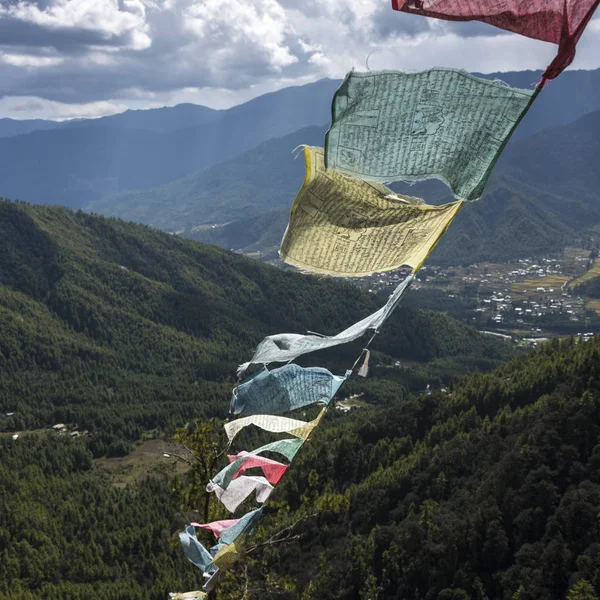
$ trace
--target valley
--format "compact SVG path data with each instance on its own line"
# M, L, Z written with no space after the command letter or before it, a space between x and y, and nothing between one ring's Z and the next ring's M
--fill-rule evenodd
M424 307L438 305L440 309L484 332L506 335L518 343L533 345L551 338L572 335L586 339L600 330L600 319L597 299L577 290L578 284L598 276L597 251L576 247L569 247L559 254L543 257L519 259L505 263L480 263L467 266L445 267L427 265L422 268L407 300L409 306ZM373 294L385 291L398 284L399 275L383 273L359 280L356 283Z
M222 433L238 369L265 336L279 332L335 334L381 307L404 276L402 270L346 282L297 272L281 263L276 252L305 169L292 151L300 144L322 145L337 80L325 80L268 94L224 111L190 104L70 122L0 120L0 193L23 201L0 200L0 485L0 597L13 600L164 600L172 591L200 589L203 577L183 556L177 535L187 523L205 518L206 455L216 448L219 468L229 462ZM507 147L481 200L464 208L370 348L368 375L350 377L269 503L253 542L260 550L246 556L243 570L231 570L218 589L218 600L261 597L266 600L421 599L436 600L569 598L581 580L600 590L598 535L600 484L600 332L600 181L596 167L600 151L600 72L568 71L542 95ZM320 365L342 375L362 353L365 339L300 358L300 366ZM422 196L435 205L451 200L441 183L392 184L394 191ZM528 87L540 73L501 73L511 85ZM267 436L253 429L236 440L249 448L264 444ZM267 543L280 530L294 531L285 545ZM211 520L230 517L216 502L208 507ZM182 439L197 441L199 461L178 442ZM318 409L311 407L299 418L314 419ZM205 545L215 543L207 532L198 533Z

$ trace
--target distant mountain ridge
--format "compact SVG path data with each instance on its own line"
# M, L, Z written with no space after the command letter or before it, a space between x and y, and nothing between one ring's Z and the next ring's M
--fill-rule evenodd
M465 206L432 255L430 261L445 264L473 263L484 260L497 261L558 251L581 237L582 232L600 222L600 174L596 166L600 157L600 111L595 111L570 124L546 129L526 138L510 142L491 177L481 200ZM265 215L252 217L244 228L244 221L235 221L214 229L186 229L184 235L203 241L246 252L260 251L272 258L276 249L275 241L282 236L296 188L286 201L279 199ZM425 198L435 205L453 200L445 185L437 181L428 181L412 185L396 183L389 186L396 191ZM293 165L289 160L289 168L296 168L295 179L301 183L303 164ZM263 183L264 197L271 197L265 172ZM281 157L282 164L287 164L288 159Z
M20 120L9 118L0 118L0 138L27 134L36 131L55 129L60 127L60 122L49 120L38 119Z
M214 111L205 107L190 105L144 111L131 111L110 117L51 125L46 122L41 124L48 131L35 131L12 137L0 137L0 195L45 204L56 203L78 208L97 201L110 194L154 188L187 177L240 154L271 139L287 135L306 127L328 125L331 101L339 80L321 80L304 86L285 88L223 111ZM518 137L551 125L565 123L600 107L600 71L570 71L545 89L517 132ZM489 78L501 78L511 85L530 87L540 77L538 72L488 74ZM27 128L35 125L24 121L19 127Z
M112 195L86 205L85 209L96 213L117 216L124 219L139 222L172 232L182 230L190 231L196 226L218 224L242 218L252 218L278 208L288 209L290 201L301 185L304 177L304 158L292 151L301 144L318 145L322 143L326 127L309 127L280 138L271 139L244 153L215 165L186 178L153 189Z
M216 119L222 111L199 105L185 103L174 106L140 110L130 109L118 114L96 118L79 118L62 121L36 119L28 120L19 120L7 118L0 119L0 138L27 134L36 131L43 131L70 128L93 128L102 127L118 129L141 129L158 133L169 133L179 129L203 125Z
M77 209L110 193L158 186L185 177L250 149L267 140L283 136L316 123L322 125L329 121L329 103L316 102L315 98L330 97L337 85L333 80L322 80L316 83L268 94L220 113L218 118L201 125L164 133L140 129L74 126L0 139L0 195L43 204L61 204Z

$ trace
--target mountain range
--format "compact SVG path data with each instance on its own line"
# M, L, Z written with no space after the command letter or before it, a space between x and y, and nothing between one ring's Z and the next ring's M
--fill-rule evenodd
M432 255L430 260L439 264L475 263L483 260L499 261L557 251L581 238L594 225L600 222L600 179L596 165L600 155L600 111L595 111L570 124L548 128L510 143L498 163L480 200L465 206ZM294 188L286 198L281 195L281 186L271 186L271 163L262 173L260 198L273 200L262 215L250 215L246 212L238 220L214 219L221 226L187 228L177 213L170 213L171 229L186 229L182 234L194 239L245 252L261 252L264 257L274 258L286 225L292 200L302 181L303 165L282 154L278 163L293 175ZM442 182L428 181L412 185L396 183L389 186L396 191L425 198L433 205L453 201ZM273 140L262 145L262 152L277 157L279 146L294 143L298 140L295 133L293 139ZM213 187L214 210L221 202L221 188ZM299 132L309 141L320 134L323 130ZM252 153L236 157L237 164L251 162ZM197 216L211 218L225 216L208 210ZM186 202L181 196L171 195L177 206L185 206ZM216 173L228 163L222 163L212 169L214 179L218 179ZM124 205L133 206L129 196ZM138 216L128 213L128 217L139 220ZM189 196L187 202L190 206L194 203ZM108 213L115 210L104 206Z
M324 125L329 121L330 103L318 100L331 97L338 83L329 79L303 86L286 88L278 92L265 95L225 111L219 111L202 124L193 123L183 126L185 120L181 112L189 112L188 106L150 111L134 112L107 118L99 122L95 120L62 125L50 130L36 131L22 135L0 138L0 194L6 197L42 204L58 204L79 208L108 194L125 190L146 189L185 177L245 151L267 140L285 135L314 124ZM167 120L182 126L173 130L165 130Z
M136 221L228 248L274 257L294 195L303 181L303 161L294 159L293 150L302 143L321 145L330 115L330 101L339 81L325 79L312 84L280 90L223 111L190 104L144 111L130 111L110 117L56 123L45 121L0 121L0 195L43 204L57 204ZM466 207L433 256L434 261L451 263L497 260L557 250L580 236L582 228L599 222L595 196L598 117L593 116L600 108L600 71L570 71L547 86L521 124L497 166L481 201ZM394 189L425 197L431 204L451 200L445 188L436 181L408 187L394 184ZM484 75L520 87L529 87L541 75L535 71ZM16 123L24 134L14 136Z

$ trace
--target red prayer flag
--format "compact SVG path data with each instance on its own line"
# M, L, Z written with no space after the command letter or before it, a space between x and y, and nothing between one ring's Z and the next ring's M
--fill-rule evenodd
M247 452L243 451L236 455L227 455L231 463L240 458L247 456L246 460L245 460L233 478L235 479L244 473L247 469L258 467L262 468L265 477L271 484L276 485L289 467L289 465L285 465L276 461L257 455L248 455Z
M393 9L403 12L452 21L479 21L535 39L559 44L558 54L543 74L542 85L547 80L555 78L572 62L575 55L576 45L599 4L600 0L392 0Z

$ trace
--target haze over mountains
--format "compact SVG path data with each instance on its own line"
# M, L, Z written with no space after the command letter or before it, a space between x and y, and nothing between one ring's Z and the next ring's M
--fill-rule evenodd
M494 172L480 201L466 204L430 259L434 262L446 264L471 263L483 260L499 261L556 251L582 236L586 229L600 222L600 178L596 167L600 151L600 110L582 117L573 123L547 129L509 144ZM277 193L282 187L272 183L272 164L265 170L256 169L262 177L259 198L266 200L275 199L268 213L253 215L239 203L239 220L214 228L186 229L184 235L197 240L247 252L260 251L267 257L275 257L279 242L285 229L290 205L303 177L303 163L282 155L279 160L283 170L290 173L290 190L288 199ZM436 180L414 185L393 184L389 186L398 191L422 197L435 204L450 202L452 198L444 185ZM197 216L187 222L199 222L200 216L217 217L224 200L219 189L213 188L211 210L204 212L199 209ZM178 187L173 184L163 189L165 200L169 192L176 206L192 206L191 197L173 193ZM158 214L166 214L173 230L185 228L186 220L164 209ZM284 139L263 144L262 154L275 156ZM249 164L253 154L249 153L236 158L237 163ZM134 206L134 199L141 203L141 195L130 195L124 205ZM309 141L323 130L301 132ZM210 169L213 177L225 165L221 164ZM251 206L254 211L262 210L264 205L256 203ZM219 223L228 220L215 218L214 222ZM136 215L129 213L127 217L138 219Z
M193 125L161 133L158 126L143 129L123 127L129 116L108 117L105 123L119 122L120 126L99 127L94 120L74 126L64 126L48 131L37 131L21 136L0 139L0 168L1 194L7 197L45 204L58 204L79 208L110 193L136 189L144 189L170 182L206 168L251 148L269 139L282 136L312 124L326 124L329 118L330 102L319 102L318 98L331 98L338 82L323 80L306 86L287 88L276 93L263 96L220 113L216 119L201 125ZM149 115L162 120L162 128L165 112L158 111ZM178 120L170 116L171 122Z
M339 81L323 80L305 86L286 88L224 111L189 104L144 111L131 111L101 119L64 122L0 120L0 195L42 204L57 204L132 220L225 247L273 254L285 227L288 210L304 176L303 160L294 160L293 149L303 143L321 146L330 117L330 102ZM600 107L600 71L569 71L545 89L509 144L490 181L482 200L465 208L432 259L442 262L458 262L507 258L556 249L581 233L581 228L600 222L596 204L596 163L600 115L592 116ZM451 200L444 186L436 181L410 187L391 186L437 203ZM529 87L539 79L540 73L532 71L486 75L499 78L516 87Z

